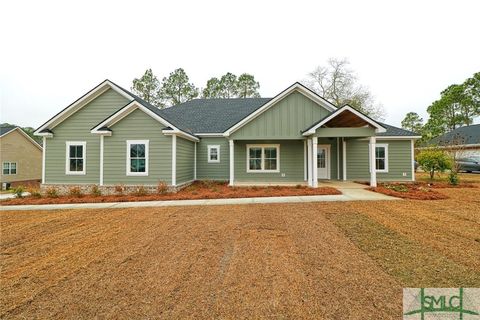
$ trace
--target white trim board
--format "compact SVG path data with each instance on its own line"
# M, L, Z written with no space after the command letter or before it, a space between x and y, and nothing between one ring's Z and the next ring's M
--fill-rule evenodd
M332 104L312 91L301 84L297 82L292 85L283 91L275 97L266 103L261 107L225 131L222 135L227 137L240 128L251 121L274 105L293 92L296 91L302 94L313 101L326 109L331 112L335 111L336 107Z
M60 112L38 128L34 133L34 135L41 136L46 134L40 132L45 129L52 129L89 103L90 102L109 89L112 89L121 95L129 100L133 100L134 98L123 90L107 79L98 85L81 97Z
M316 130L328 122L341 114L346 111L352 112L354 114L371 125L372 126L376 128L376 132L379 133L386 132L386 129L382 126L376 122L360 112L348 105L346 105L341 108L338 109L334 112L325 118L317 124L303 133L304 136L315 134Z

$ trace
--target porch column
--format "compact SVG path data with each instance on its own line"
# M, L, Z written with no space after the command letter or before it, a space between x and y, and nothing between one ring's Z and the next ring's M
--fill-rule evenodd
M177 138L175 134L173 134L172 137L172 173L171 182L172 186L176 187L176 152L177 142L176 138Z
M313 185L312 172L313 174L312 165L312 139L308 139L307 142L307 155L308 173L308 186L312 187Z
M318 186L318 168L317 163L318 143L318 139L317 137L313 137L312 140L312 164L313 172L312 176L313 182L312 186L315 188L319 187Z
M103 133L100 137L100 178L99 185L102 186L103 186L104 182L104 137Z
M45 165L46 155L46 142L47 140L45 136L43 138L42 158L42 184L45 184L45 177L46 169Z
M307 140L304 140L304 149L303 153L304 157L304 181L307 181L308 177L308 164L307 157L308 159L307 150Z
M229 140L229 171L230 169L229 176L229 185L232 186L234 185L234 140Z
M347 179L347 161L346 146L346 142L345 138L342 138L342 165L343 171L342 169L343 175L343 180L346 181Z
M197 180L197 142L194 142L194 180Z
M377 137L374 136L370 137L370 146L369 150L370 156L369 154L370 166L370 186L372 187L376 187L377 185L376 172L376 160L375 162L376 154L376 138Z

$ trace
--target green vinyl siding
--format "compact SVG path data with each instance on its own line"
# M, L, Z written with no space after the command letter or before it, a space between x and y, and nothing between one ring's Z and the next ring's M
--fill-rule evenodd
M234 181L241 182L295 182L302 183L304 180L304 144L303 140L279 140L245 141L235 141L234 150L234 160L235 166ZM275 173L247 172L247 153L246 148L247 144L280 144L280 172ZM285 176L281 177L283 173Z
M99 184L100 142L100 136L91 134L90 130L101 121L128 103L128 100L113 90L109 89L52 129L54 133L53 138L47 138L47 144L45 164L45 183L85 184ZM66 141L86 141L86 175L66 175Z
M393 181L412 180L412 169L411 148L411 140L377 140L377 144L388 144L388 173L377 172L377 181ZM368 140L354 140L352 139L347 141L347 180L370 180L369 159L369 144Z
M177 185L194 180L194 153L195 143L191 141L178 137L177 136L176 157L176 181Z
M111 185L119 184L132 185L139 184L154 185L161 181L171 184L172 137L164 135L161 131L164 126L141 110L137 109L112 126L112 137L104 136L104 185ZM149 140L148 176L127 176L127 140Z
M236 131L232 135L233 139L251 140L256 139L303 139L301 131L305 129L317 121L331 113L323 107L317 104L302 94L297 92L293 92L248 123Z
M220 180L229 180L229 142L226 138L220 137L204 137L206 138L201 138L197 145L197 179ZM208 145L220 145L220 163L208 163Z

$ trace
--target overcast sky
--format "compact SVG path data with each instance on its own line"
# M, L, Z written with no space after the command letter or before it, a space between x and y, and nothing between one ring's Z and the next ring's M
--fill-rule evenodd
M107 78L129 89L133 78L140 76L150 67L160 79L179 67L183 67L195 84L203 88L208 78L229 72L253 74L261 85L261 96L274 96L294 82L305 79L307 73L331 57L346 57L357 72L361 83L367 86L387 111L386 122L398 126L407 111L415 111L427 118L426 109L449 84L461 82L480 70L480 1L332 1L167 1L19 1L2 1L0 25L0 121L35 127L41 124L103 80Z

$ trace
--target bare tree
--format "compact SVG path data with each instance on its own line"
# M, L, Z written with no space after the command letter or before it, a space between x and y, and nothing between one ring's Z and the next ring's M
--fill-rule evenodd
M332 103L340 107L347 104L360 111L378 120L382 120L385 114L383 106L375 101L374 97L368 89L358 83L358 78L355 72L349 68L350 62L346 59L329 58L327 66L318 66L315 70L308 74L306 85L323 97Z

